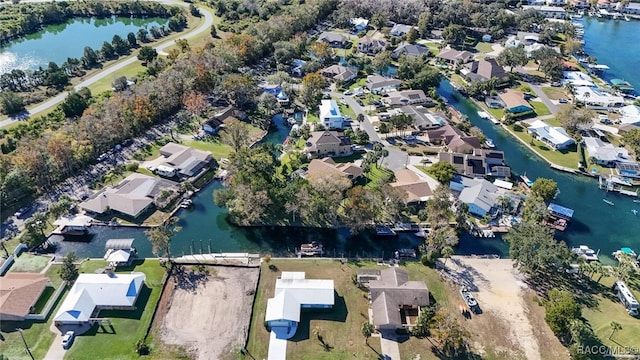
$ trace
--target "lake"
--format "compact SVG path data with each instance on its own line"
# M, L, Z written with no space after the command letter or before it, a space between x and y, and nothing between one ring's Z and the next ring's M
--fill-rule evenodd
M166 24L169 19L157 18L118 18L114 17L105 19L85 18L72 19L62 24L47 26L42 30L11 42L6 46L0 48L0 75L14 69L33 70L40 66L45 67L52 61L60 65L70 57L79 58L83 55L83 50L87 45L97 51L105 41L111 42L114 35L119 35L125 40L129 32L137 33L140 28L149 28Z

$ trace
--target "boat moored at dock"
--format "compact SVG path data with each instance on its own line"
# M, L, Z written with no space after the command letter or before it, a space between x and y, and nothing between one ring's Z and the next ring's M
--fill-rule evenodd
M580 245L580 246L576 248L572 248L572 252L574 253L588 262L595 261L599 261L599 250L596 252L585 245Z
M396 236L397 234L392 228L386 225L376 225L376 235L381 236Z
M316 241L312 241L311 243L302 244L300 247L299 255L304 256L320 256L324 254L324 249L322 244Z

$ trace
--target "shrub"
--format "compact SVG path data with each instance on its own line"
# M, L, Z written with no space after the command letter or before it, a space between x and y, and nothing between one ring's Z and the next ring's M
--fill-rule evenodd
M126 165L126 170L129 171L133 172L137 171L139 167L139 163L135 162L133 162Z
M148 355L150 352L150 348L148 344L142 339L140 339L136 344L136 352L140 355Z

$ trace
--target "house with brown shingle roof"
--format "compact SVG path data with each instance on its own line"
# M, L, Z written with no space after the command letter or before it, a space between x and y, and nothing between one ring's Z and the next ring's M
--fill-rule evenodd
M469 153L473 152L474 149L481 148L481 144L478 138L474 136L468 136L458 129L448 124L437 129L431 130L427 130L425 134L429 142L438 145L445 145L449 150L454 152Z
M475 60L465 65L465 69L462 71L468 81L480 81L482 82L487 81L492 78L496 78L500 82L504 82L509 80L509 76L502 66L500 66L494 58Z
M323 76L330 79L343 81L348 82L356 78L358 72L350 69L350 68L340 65L332 65L325 68L320 71Z
M365 36L358 41L357 46L357 50L363 53L372 55L376 54L385 49L386 43L381 40L372 38L368 36Z
M473 54L468 51L461 51L453 49L445 49L435 56L438 60L446 63L452 65L461 64L465 64L473 59Z
M10 272L1 278L0 283L0 320L5 321L23 321L33 308L47 286L52 286L49 279L38 273L24 273Z
M421 312L421 307L429 306L430 302L429 295L429 291L425 283L421 281L410 281L407 272L398 268L394 267L380 271L375 280L369 280L368 284L370 292L371 305L374 327L379 330L394 330L402 327L411 328L415 325L415 321Z
M395 172L395 182L389 184L391 187L403 189L407 194L405 201L407 204L424 202L428 200L433 194L431 189L427 181L422 179L414 172L406 168L404 168Z
M351 140L349 136L344 135L344 133L336 131L318 131L312 133L311 137L307 140L304 152L308 154L310 157L319 158L323 158L329 156L347 156L353 153Z
M308 164L307 175L312 177L317 176L330 175L335 174L353 181L359 178L363 175L363 169L351 162L343 163L336 163L331 157L326 157L322 159L314 159Z

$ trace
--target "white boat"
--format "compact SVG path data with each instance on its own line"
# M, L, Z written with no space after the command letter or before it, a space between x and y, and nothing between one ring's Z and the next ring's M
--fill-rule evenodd
M489 119L491 118L490 114L489 114L486 112L482 111L478 111L478 116L479 116L484 119Z
M376 235L381 236L395 236L397 235L395 231L390 227L386 225L377 225L376 228Z
M320 256L324 254L323 244L316 242L318 241L312 241L311 243L303 244L300 247L300 254L304 256Z
M640 200L634 199L636 200L633 200L634 203L640 203Z
M626 16L624 17L625 21L628 21L626 22L630 21L630 18L628 16Z
M424 230L417 231L419 232L414 233L414 235L421 238L425 238L425 240L428 236L428 230L422 229Z
M604 202L612 206L614 206L615 205L613 201L607 199L603 199Z
M487 138L484 144L489 148L495 148L495 145L492 139L488 138Z
M596 252L585 245L581 245L577 248L572 248L572 252L579 256L579 257L583 258L587 261L598 261L599 259L598 255L600 251Z
M634 209L632 209L631 212L635 215L639 214L638 213L638 210Z

